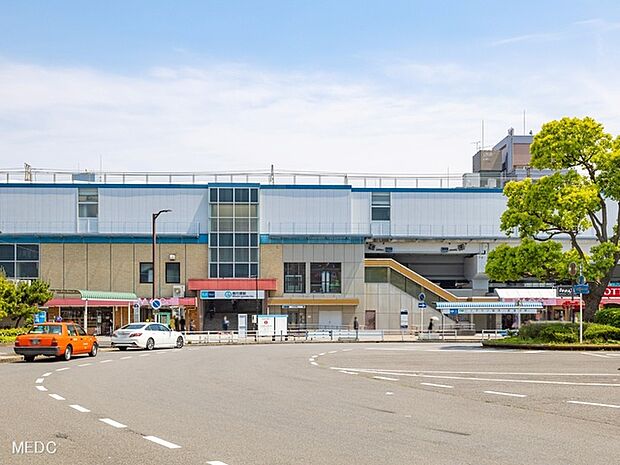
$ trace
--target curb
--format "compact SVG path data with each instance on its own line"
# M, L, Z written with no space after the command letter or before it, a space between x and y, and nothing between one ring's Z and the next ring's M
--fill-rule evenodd
M532 349L539 350L562 351L620 351L620 344L603 344L599 345L595 344L585 344L581 345L567 344L563 345L555 344L499 344L489 341L483 341L482 346L487 348L496 349L504 349L502 348L531 350Z

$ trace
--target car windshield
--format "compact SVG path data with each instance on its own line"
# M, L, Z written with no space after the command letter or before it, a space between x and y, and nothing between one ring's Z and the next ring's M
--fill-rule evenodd
M58 335L62 334L62 327L59 325L37 325L32 328L29 332L31 334L58 334Z
M120 328L123 329L129 329L131 330L136 329L140 329L144 327L144 324L130 324Z

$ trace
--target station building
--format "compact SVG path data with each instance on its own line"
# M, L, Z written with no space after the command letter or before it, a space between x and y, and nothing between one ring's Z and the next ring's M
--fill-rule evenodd
M386 176L278 172L213 174L195 173L80 173L34 170L0 172L0 266L9 279L42 279L49 282L56 295L47 305L50 313L84 322L90 331L104 333L130 321L155 317L165 322L173 313L184 317L187 329L218 330L225 314L235 329L238 314L288 314L291 328L350 326L356 316L362 327L379 329L425 328L432 317L446 327L457 325L459 318L445 317L436 308L439 302L498 301L493 288L506 284L489 282L485 269L488 252L501 243L518 243L518 238L505 235L500 229L500 218L506 202L501 190L506 178L505 155L499 155L500 163L485 175L483 162L473 160L480 179L496 178L496 183L482 182L472 186L472 177ZM460 317L479 328L498 328L506 322L492 312ZM153 266L152 215L163 210L156 221L157 240L155 266ZM154 313L151 302L154 297L161 306Z

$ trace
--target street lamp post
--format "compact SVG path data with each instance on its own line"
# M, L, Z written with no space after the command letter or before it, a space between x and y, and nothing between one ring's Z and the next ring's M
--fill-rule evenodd
M152 299L155 299L157 296L157 276L156 249L156 221L159 216L163 213L171 212L172 210L168 209L164 209L152 214L152 258L153 274L152 287Z

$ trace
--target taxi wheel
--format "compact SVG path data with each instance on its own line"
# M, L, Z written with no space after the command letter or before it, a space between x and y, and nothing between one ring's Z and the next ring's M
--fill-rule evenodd
M33 362L35 358L35 356L33 355L25 355L24 358L25 362Z
M90 357L94 357L97 355L98 351L98 346L95 342L92 347L90 353L89 351L89 355Z
M71 359L72 353L72 347L71 345L67 345L63 355L62 354L59 358L63 360L68 361Z
M117 348L121 351L123 351L127 350L127 347L126 347L121 346Z
M147 341L146 345L146 349L149 350L153 350L154 348L154 340L151 338L150 337Z
M184 343L183 339L180 335L177 339L176 344L176 348L180 349L181 348L183 347Z

